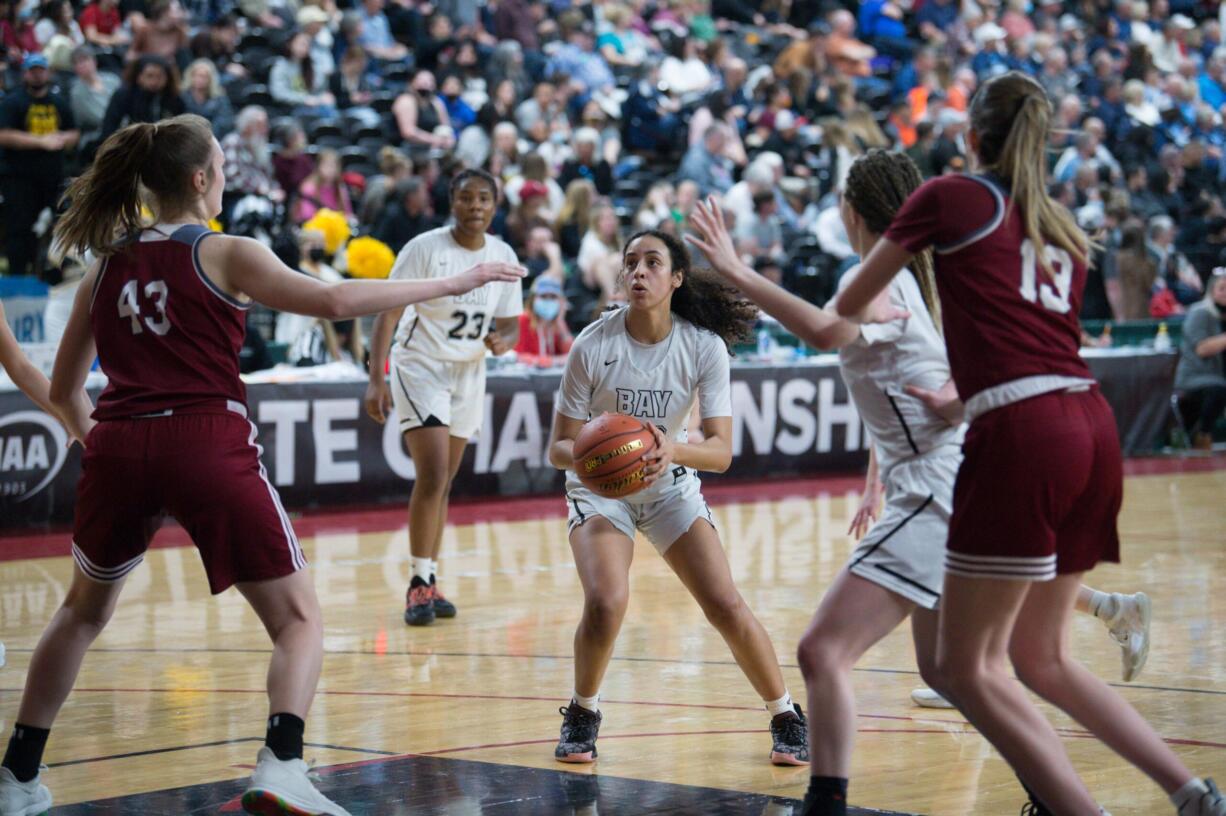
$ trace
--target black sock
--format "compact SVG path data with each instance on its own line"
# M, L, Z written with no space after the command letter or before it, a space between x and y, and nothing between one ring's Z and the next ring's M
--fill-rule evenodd
M802 812L803 816L847 816L847 801L848 779L838 777L811 776L808 790L805 797Z
M1035 816L1052 816L1052 813L1033 791L1019 778L1019 782L1029 797L1029 801L1036 807Z
M19 782L28 782L38 775L43 753L49 734L49 729L37 728L16 723L1 765L10 770Z
M303 755L303 739L305 724L302 719L294 715L286 713L273 714L269 719L266 734L266 744L279 760L301 759Z

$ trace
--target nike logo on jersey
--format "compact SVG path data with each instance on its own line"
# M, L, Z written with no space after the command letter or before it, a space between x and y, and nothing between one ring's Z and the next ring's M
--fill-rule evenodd
M637 390L618 388L615 391L617 402L617 412L626 415L649 419L656 418L662 419L666 417L669 403L672 396L671 390Z
M617 362L619 358L614 358L613 360L605 361L604 365L607 366L611 365Z

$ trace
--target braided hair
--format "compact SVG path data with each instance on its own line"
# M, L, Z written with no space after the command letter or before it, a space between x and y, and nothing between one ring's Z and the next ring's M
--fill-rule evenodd
M699 327L715 333L730 347L751 337L758 317L758 309L734 288L728 285L713 271L695 268L691 255L685 245L674 235L656 229L638 231L625 242L622 252L624 262L625 253L637 239L647 236L653 237L664 243L669 255L672 272L682 274L682 284L673 292L670 307L672 312Z
M843 195L852 208L863 218L869 231L879 235L886 231L901 207L913 191L922 184L923 178L915 163L905 153L874 149L859 157L850 167L844 188ZM936 287L933 257L929 248L913 257L909 267L917 281L925 304L939 331L941 326L940 305Z

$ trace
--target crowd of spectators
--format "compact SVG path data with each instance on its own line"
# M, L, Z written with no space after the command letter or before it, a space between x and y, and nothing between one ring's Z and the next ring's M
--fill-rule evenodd
M447 180L459 166L484 166L503 183L496 230L530 268L526 289L545 276L559 285L533 289L539 303L560 299L559 319L531 311L525 319L581 329L598 310L620 298L616 271L622 239L639 228L684 232L690 210L705 195L719 198L742 254L763 272L814 302L826 298L854 259L837 214L837 194L852 160L871 148L907 150L925 175L967 171L967 106L979 83L1002 71L1025 70L1046 88L1057 116L1048 151L1052 189L1099 244L1082 316L1116 320L1176 316L1201 299L1212 269L1226 264L1226 129L1226 52L1218 3L1193 0L546 0L93 0L83 7L69 0L0 0L5 90L0 105L0 168L9 272L42 274L40 246L55 186L90 159L100 140L124 124L193 111L210 119L226 154L225 228L304 246L300 227L323 207L344 214L356 234L371 234L395 250L448 217ZM554 334L520 332L550 350Z

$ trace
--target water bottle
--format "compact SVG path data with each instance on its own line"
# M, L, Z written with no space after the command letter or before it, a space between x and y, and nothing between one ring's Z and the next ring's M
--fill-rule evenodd
M1172 349L1172 345L1167 325L1165 322L1159 324L1157 333L1154 339L1153 347L1156 352L1168 352Z
M773 346L773 339L768 329L761 327L757 333L757 355L759 359L765 360L770 358Z

